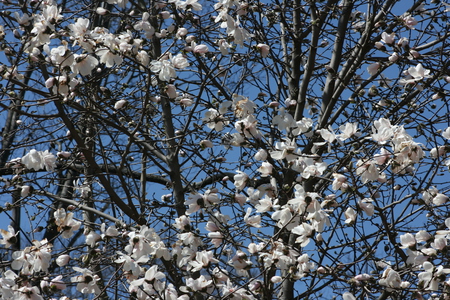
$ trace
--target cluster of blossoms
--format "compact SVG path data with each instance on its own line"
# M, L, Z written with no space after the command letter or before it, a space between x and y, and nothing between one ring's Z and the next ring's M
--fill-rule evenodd
M45 169L46 171L51 172L55 169L56 165L56 156L51 153L47 150L43 151L32 149L29 153L22 157L16 158L12 160L8 163L8 166L13 168L18 173L22 172L24 168L28 170L40 171ZM20 188L21 193L21 197L25 197L29 195L31 191L31 187L28 185L22 185ZM16 175L13 179L13 181L20 181L21 175Z
M257 127L258 122L254 114L255 110L257 106L254 102L243 96L235 94L234 93L232 101L225 101L221 103L219 109L217 110L213 108L209 109L205 114L203 120L208 127L217 131L221 131L230 123L229 119L225 115L231 110L237 119L234 125L236 132L227 138L229 144L235 146L240 146L246 143L245 138L251 139L253 138L260 139L261 135Z
M62 74L57 76L48 78L45 86L65 98L74 98L77 88L83 82L76 75L88 76L98 67L102 65L109 68L122 64L125 58L129 58L137 62L141 68L149 67L152 72L156 73L161 81L168 82L172 79L177 77L175 69L185 69L189 64L185 56L181 54L173 55L169 53L159 58L151 58L148 52L142 49L144 40L147 39L167 37L169 33L186 42L185 52L203 55L209 51L208 45L196 45L195 36L187 36L187 28L179 28L175 34L176 27L172 24L158 33L149 21L150 15L147 11L142 14L142 18L133 25L134 29L144 35L142 39L135 37L130 30L116 34L110 33L108 29L103 27L96 27L91 29L91 20L80 18L75 23L67 25L68 31L63 33L69 37L70 41L62 40L60 46L52 47L52 40L61 35L56 26L63 21L63 15L54 1L47 1L42 4L41 14L30 15L15 13L15 18L21 26L33 25L32 35L26 42L25 50L33 61L37 61L45 54L46 60L60 70ZM235 21L227 12L235 5L235 1L227 1L216 4L216 8L219 14L214 20L221 23L221 27L225 29L227 34L232 37L235 43L241 46L253 36L240 26L239 15ZM177 0L159 4L159 8L163 9L169 4L174 4L176 9L183 11L193 10L198 12L203 6L194 0L184 1ZM255 49L259 51L263 57L267 57L271 47L264 44L258 44ZM232 46L223 40L217 44L223 54L227 54ZM164 20L174 18L168 11L163 10L159 13ZM120 7L125 7L128 1L107 1ZM107 12L104 8L98 7L97 14L106 14ZM247 10L243 7L239 10L241 15L246 14ZM21 75L16 73L15 78ZM170 96L177 95L172 92ZM77 47L81 47L81 52Z
M442 265L437 265L433 264L433 260L441 254L446 252L450 237L449 233L450 219L446 218L445 223L447 230L438 230L434 236L424 230L421 230L415 234L407 233L400 236L400 240L401 248L405 250L407 257L407 266L404 267L419 269L423 271L418 274L418 284L420 289L427 291L438 291L441 284L445 286L450 286L450 278L447 279L447 274L450 274L450 269L446 268ZM406 289L412 284L407 281L402 281L399 271L394 270L390 265L387 265L379 281L380 285L386 286L389 290L402 289Z
M407 133L403 126L392 125L388 119L382 118L374 122L372 129L372 139L382 146L389 142L392 149L391 152L384 148L381 148L380 153L371 158L360 159L356 164L356 174L360 176L362 182L365 183L372 181L386 182L386 176L384 172L380 172L378 166L385 165L390 165L394 173L399 174L412 173L414 169L413 165L421 160L425 154L420 144L413 141L412 137Z
M29 170L33 170L37 171L45 169L50 172L53 171L56 166L56 156L47 150L43 151L40 151L33 149L30 152L21 158L12 159L9 164L16 168L20 168L23 166Z

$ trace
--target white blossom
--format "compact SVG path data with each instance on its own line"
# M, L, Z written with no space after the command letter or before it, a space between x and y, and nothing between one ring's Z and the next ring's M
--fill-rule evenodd
M77 285L76 289L80 292L84 294L93 294L98 295L101 291L97 284L98 281L101 280L99 276L94 274L92 271L86 268L73 267L73 270L77 272L82 273L82 275L78 275L71 278L71 282L76 283Z
M0 233L2 237L2 240L0 240L0 244L5 245L6 248L10 248L9 247L17 242L17 234L14 229L10 224L8 227L8 231L4 230L5 229L0 229Z

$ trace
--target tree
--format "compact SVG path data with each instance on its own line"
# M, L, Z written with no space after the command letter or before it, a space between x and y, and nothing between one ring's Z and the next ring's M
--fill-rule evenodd
M0 36L2 149L0 155L0 172L2 183L2 251L1 298L8 299L88 298L93 299L326 299L450 299L448 243L450 236L449 194L450 113L446 98L450 75L448 69L448 4L437 1L298 1L134 1L2 1Z

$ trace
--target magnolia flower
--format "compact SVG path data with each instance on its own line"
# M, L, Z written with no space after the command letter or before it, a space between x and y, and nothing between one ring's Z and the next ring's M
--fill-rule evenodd
M261 216L259 215L254 216L250 217L251 211L252 213L252 209L253 208L249 207L244 217L244 221L247 225L255 227L261 227L261 223L260 225L261 220Z
M175 85L171 84L168 84L165 91L167 95L169 98L174 99L178 96L178 93L177 93Z
M128 2L128 0L108 0L106 1L110 4L116 4L121 8L125 8Z
M277 126L280 131L286 130L287 128L294 127L296 123L294 119L290 113L286 111L285 107L281 107L278 114L272 119L272 124Z
M151 64L150 70L154 73L159 73L159 76L158 76L161 81L164 81L169 82L171 78L173 78L177 77L173 64L168 60L167 59L163 59L160 61L152 61Z
M358 123L346 123L345 125L341 125L339 128L339 129L342 133L336 136L337 139L342 142L356 134L358 129Z
M34 149L31 149L29 153L24 156L21 160L27 169L31 169L38 170L42 169L43 166L41 157L40 152Z
M172 3L170 2L175 2L178 9L188 10L192 9L193 10L198 11L202 10L202 6L199 2L198 4L198 0L186 0L185 2L181 1L178 1L170 0L167 2Z
M56 156L51 153L47 150L40 152L42 163L46 170L49 171L53 171L56 166Z
M249 260L248 259L247 255L242 251L241 250L237 250L235 255L230 261L230 262L234 267L237 271L245 269L252 265L252 262ZM243 274L248 273L246 272L240 272Z
M189 66L189 63L185 56L182 54L180 53L175 56L172 56L172 54L169 55L170 61L171 61L173 66L178 69L183 69Z
M184 204L189 206L188 210L186 212L187 215L191 214L198 211L200 209L204 206L203 195L202 195L198 193L194 193L194 194L189 195L188 200L185 201Z
M300 244L301 247L305 247L309 244L310 240L310 239L313 235L314 227L309 224L304 222L298 226L294 227L291 231L293 233L299 235L295 242Z
M180 28L177 30L176 37L180 39L181 38L187 35L188 31L186 28L182 27L183 28Z
M225 17L225 21L222 22L221 25L222 28L226 28L227 32L228 35L233 37L234 38L234 42L241 47L243 47L245 41L249 40L249 39L254 36L251 34L245 29L240 26L240 24L239 17L236 21L229 15L227 14L223 17ZM220 19L216 18L216 22L223 18L220 18Z
M229 123L216 109L212 108L210 108L205 114L204 118L202 119L210 129L213 129L217 131L222 131L224 126L228 125Z
M407 71L408 76L409 74L409 78L403 79L402 79L398 82L401 84L412 84L427 78L431 77L430 74L430 70L424 68L422 64L420 63L415 67L410 67Z
M145 36L147 39L151 39L155 33L155 29L152 27L148 21L150 15L148 12L144 12L142 15L142 17L141 21L139 21L134 25L134 29L139 31L143 31L145 32Z
M200 44L202 45L196 45L193 50L193 52L199 54L203 55L209 52L209 49L207 45L206 45Z
M309 157L306 158L300 158L296 161L298 161L302 160L305 166L302 172L301 171L301 176L306 179L310 178L312 176L321 176L327 167L327 163L325 162L316 162L313 158Z
M276 150L272 151L270 151L270 154L273 159L279 160L286 159L287 161L291 161L294 160L299 157L300 152L297 148L296 145L295 140L292 141L288 139L287 138L286 142L276 142L275 147Z
M114 106L115 109L118 110L122 108L126 105L127 101L128 100L122 99L118 101L117 101Z
M448 242L446 238L436 238L433 240L435 241L430 244L434 249L441 251L444 250L447 246L447 242Z
M96 13L100 15L105 15L109 13L110 12L106 9L102 7L97 7L96 9Z
M202 140L201 142L200 140L200 145L203 149L207 148L211 148L213 147L213 143L209 140Z
M182 231L188 231L191 227L190 220L189 216L183 215L180 217L175 219L175 223L173 226L178 229Z
M247 199L245 195L241 194L235 194L234 198L235 202L239 203L240 206L243 206L246 201L246 199Z
M194 103L193 99L187 98L183 98L179 100L181 101L179 102L181 106L186 107L192 106Z
M41 288L45 290L47 288L53 291L58 290L63 290L66 288L66 284L62 281L63 277L62 275L58 275L49 282L45 280L40 283Z
M409 60L413 60L418 58L422 55L419 52L413 49L411 49L409 50L409 54L408 58Z
M374 208L375 208L373 204L372 205L373 200L369 198L366 198L358 202L359 207L369 216L372 216L374 213Z
M347 177L341 174L337 173L333 173L334 180L332 185L332 189L335 190L337 190L341 189L341 191L345 191L348 187L347 181Z
M125 251L129 254L135 259L139 259L140 257L149 255L154 251L150 244L151 236L154 234L153 231L146 226L142 226L140 231L133 231L128 234L129 241L129 245L125 246Z
M449 201L449 197L441 193L437 193L433 198L432 200L433 204L438 205L442 205Z
M381 148L379 154L375 154L374 156L374 160L378 165L382 165L386 163L391 156L391 153L384 148Z
M385 143L393 136L394 132L395 126L392 126L389 119L381 118L380 119L375 121L373 126L372 129L372 136L371 134L372 139L381 144Z
M219 203L220 199L218 194L217 193L218 190L214 188L212 189L210 189L206 190L203 197L206 205L211 205Z
M414 26L418 24L418 21L413 17L409 15L407 15L407 16L403 18L403 20L406 26L410 29L415 29L415 27Z
M32 242L33 246L27 247L22 251L18 251L13 254L13 257L18 260L24 256L30 265L29 266L32 271L37 272L47 272L50 265L52 244L48 243L47 239L43 239L42 241L33 240ZM25 261L21 262L24 263L23 267L27 268ZM16 256L14 255L15 253L19 254ZM22 268L22 272L24 271Z
M389 34L385 32L383 32L382 35L382 41L386 44L390 45L394 44L396 34L394 33Z
M58 258L56 260L56 264L61 267L62 267L68 264L70 260L70 256L66 254L65 254L58 256Z
M261 173L261 177L266 177L272 174L273 167L272 164L271 164L267 162L263 162L260 168L257 169L257 171Z
M146 67L149 65L150 61L150 57L146 51L142 50L136 54L136 59L142 66L139 67L141 71L142 71L146 70L142 67Z
M435 187L433 186L423 192L422 195L422 197L425 203L429 204L432 200L438 193L438 189Z
M67 214L64 208L61 208L54 212L55 221L55 225L58 226L58 231L60 231L63 238L68 238L72 237L74 231L78 230L82 223L73 219L73 213L69 212Z
M32 20L32 17L31 17L27 14L20 15L19 12L15 12L14 15L17 22L22 26L27 26L29 25L31 20Z
M38 151L34 149L32 149L29 153L22 157L21 161L25 166L28 169L40 170L44 168L48 171L53 171L56 166L56 156L55 156L47 150L43 151Z
M97 66L99 62L96 58L90 55L86 54L75 54L74 53L75 63L71 65L72 72L76 74L81 74L82 76L86 76L91 74L92 70L94 70Z
M417 242L426 242L432 238L432 235L427 232L424 230L420 230L415 236Z
M60 275L52 279L51 283L48 282L48 277L46 277L40 282L40 286L43 291L48 291L50 290L55 291L59 289L60 290L62 290L66 288L66 286L62 280L62 275ZM38 299L34 297L33 297L32 299ZM29 292L27 295L28 296Z
M123 57L115 52L116 51L112 52L110 47L101 47L103 48L98 48L96 51L96 55L100 57L100 63L106 64L104 65L108 68L114 67L112 66L116 65L120 65L123 61Z
M344 214L346 218L345 223L349 225L353 224L356 220L357 215L353 208L349 207L348 207Z
M399 273L389 267L383 272L382 277L382 279L380 279L380 285L389 286L387 287L395 288L399 288L401 283L401 279Z
M62 43L64 44L56 48L51 49L50 52L50 58L53 64L54 64L60 67L61 69L65 67L70 67L74 62L74 57L71 51L67 48L67 43ZM46 52L48 52L48 49L46 49ZM45 48L49 47L47 46L48 47L43 47Z
M397 43L398 46L404 48L408 46L409 45L409 41L408 38L404 37L402 37L402 39L401 37Z
M425 290L437 291L439 288L439 282L443 281L442 277L445 278L446 274L450 274L450 269L446 269L441 265L437 267L435 267L431 262L425 261L422 266L424 270L424 272L418 274L419 282L427 289Z
M290 208L288 207L283 207L283 209L278 210L273 213L271 217L273 218L271 219L278 221L277 226L282 229L285 225L287 229L291 229L298 225L299 224L292 223L292 213Z
M220 52L224 55L224 56L229 54L229 50L227 50L231 48L231 45L224 39L220 39L218 42Z
M366 281L372 279L373 277L368 274L364 273L365 274L359 274L354 277L355 280L360 281Z
M386 49L383 43L378 41L376 43L375 41L375 46L377 49L384 50Z
M432 158L436 158L444 156L447 152L447 147L445 146L441 146L433 148L430 151L430 155Z
M102 239L106 237L115 237L119 235L119 232L115 225L112 225L107 228L105 223L102 223L101 228L102 235L101 236Z
M243 96L235 94L233 94L233 103L232 103L234 110L234 112L237 118L242 119L254 113L257 107L257 106L254 102ZM225 101L224 104L226 103Z
M86 235L86 239L85 243L92 248L94 248L96 245L97 241L101 240L101 235L97 233L93 230L90 230L88 234Z
M254 155L255 160L261 161L265 161L266 160L268 155L266 150L262 149L260 149L255 155L255 157Z
M273 206L276 204L276 200L274 201L275 203L273 203L271 198L266 195L265 194L264 198L259 200L258 202L259 203L255 205L256 211L261 213L264 212L272 210Z
M388 59L389 61L393 63L397 61L400 57L400 55L396 52L394 52Z
M380 67L380 63L377 62L372 64L367 67L367 72L368 70L369 75L373 76L377 74Z
M76 22L76 23L68 25L70 35L75 39L75 41L78 39L83 39L88 30L90 24L90 20L88 19L78 18Z
M402 248L407 248L414 247L416 244L416 240L413 234L409 233L407 233L405 234L400 236L400 241L402 245L401 249Z
M236 188L238 191L243 189L246 185L249 178L249 176L244 172L237 170L236 172L239 174L234 175L234 184Z
M44 300L44 298L40 295L39 288L36 286L31 287L27 286L25 286L18 289L19 295L16 295L19 297L14 299L23 300L29 300L27 299L34 300Z
M296 122L292 129L292 133L294 136L298 136L299 134L306 133L311 130L313 123L312 119L303 117L302 120Z
M442 136L446 139L450 140L450 127L448 127L442 134Z
M323 128L319 131L321 135L322 138L326 141L331 144L336 139L336 135L335 135L334 131L330 125L328 129Z
M143 256L136 260L129 256L119 251L117 253L121 256L113 262L116 262L114 263L122 264L122 269L130 275L135 279L141 274L141 268L139 264L140 263L145 263L150 259L146 256Z
M29 195L31 188L31 187L27 185L23 185L25 186L22 186L21 191L21 197L27 197Z
M211 263L216 263L220 261L216 259L215 259L212 251L208 251L202 250L204 251L198 252L196 253L195 260L190 261L188 262L190 269L191 272L195 272L199 271L203 268L207 268Z
M356 170L356 174L360 176L361 178L362 183L366 183L370 181L377 181L380 176L379 171L374 162L375 161L369 160L363 160L359 159L356 165L357 169Z
M57 156L58 158L67 159L70 157L72 153L67 151L59 151L61 152L57 152Z
M186 286L181 286L180 289L183 292L187 293L190 291L195 291L193 292L200 291L206 291L207 287L211 285L213 281L211 280L207 280L205 276L201 275L198 279L194 279L190 277L186 280Z
M283 280L281 276L274 276L271 278L271 282L274 283L279 283Z
M246 138L254 138L258 139L261 138L261 135L257 128L257 124L258 122L255 117L254 115L249 115L247 116L241 120L236 122L235 125L235 129L240 133L244 134Z

